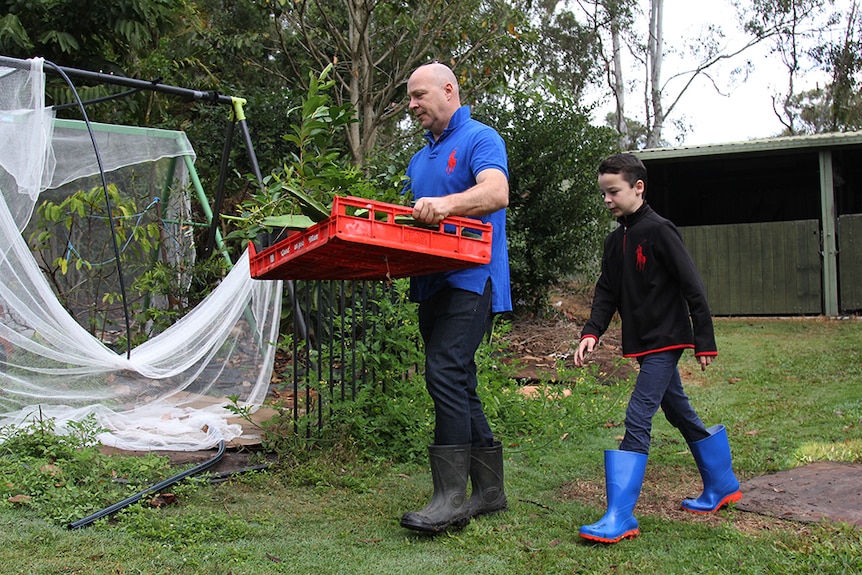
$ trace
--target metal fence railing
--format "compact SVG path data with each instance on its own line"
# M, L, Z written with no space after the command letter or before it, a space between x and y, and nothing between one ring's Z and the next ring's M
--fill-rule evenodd
M283 393L293 397L292 412L295 430L309 436L322 432L326 426L332 423L332 407L335 402L354 399L359 389L377 381L377 358L372 355L387 352L374 344L383 329L387 329L387 303L391 304L400 296L393 284L377 281L334 281L285 281L286 300L291 302L291 309L283 320L290 329L290 339L285 346L290 362L282 374ZM301 418L305 424L303 430L298 427Z

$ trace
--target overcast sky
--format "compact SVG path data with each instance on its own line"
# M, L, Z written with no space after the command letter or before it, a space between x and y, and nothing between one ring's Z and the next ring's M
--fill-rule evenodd
M698 80L683 97L677 110L676 118L684 117L691 128L685 137L685 145L691 145L726 142L773 136L781 131L782 127L772 109L771 96L786 84L787 76L780 61L768 57L766 48L758 46L749 50L744 57L752 61L754 71L745 82L731 89L728 95L720 95L705 78ZM733 11L723 2L711 0L709 10L695 9L690 0L665 0L665 26L664 33L667 43L673 45L680 38L692 35L703 29L709 21L721 25L728 38L726 43L730 46L739 46L745 41L741 34L734 34ZM716 76L726 79L730 76L731 65L724 65ZM670 140L675 133L672 126L667 126L666 139ZM665 65L663 75L667 78L674 71Z
M694 82L672 113L670 120L684 120L689 126L683 145L693 145L739 141L777 135L783 128L772 108L772 96L785 91L787 83L787 71L777 56L768 54L767 45L751 48L741 57L714 70L714 75L727 93L722 96L704 77ZM736 28L733 10L727 0L692 1L688 0L665 0L664 17L664 35L666 52L684 48L686 39L699 37L709 22L721 26L727 36L726 45L732 48L743 45L745 40ZM746 59L751 60L753 71L745 82L733 86L729 75L732 69ZM663 64L662 75L665 80L684 67L675 54L669 53ZM642 99L639 94L632 94L627 97L627 115L643 118ZM797 79L797 90L811 88L819 78L809 74ZM663 131L665 140L674 143L677 131L669 121ZM668 90L676 94L681 86L672 84ZM602 107L601 115L614 107L609 103ZM642 0L645 12L648 11L648 0ZM643 75L643 70L638 70L632 74Z

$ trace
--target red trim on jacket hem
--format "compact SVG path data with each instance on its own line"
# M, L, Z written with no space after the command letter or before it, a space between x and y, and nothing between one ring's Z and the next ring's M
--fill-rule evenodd
M662 348L655 349L642 352L635 353L629 354L623 354L623 357L632 358L639 357L655 353L659 353L676 349L693 349L695 345L691 344L681 344L679 345L669 346Z

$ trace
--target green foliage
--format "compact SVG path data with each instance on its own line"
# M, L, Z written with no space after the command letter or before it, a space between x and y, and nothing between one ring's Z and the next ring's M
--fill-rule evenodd
M390 202L399 196L403 174L391 174L388 182L381 188L382 178L368 178L357 168L351 165L348 157L338 145L343 130L355 121L355 110L349 104L335 105L329 93L336 82L329 77L332 67L328 66L319 75L309 74L309 88L298 110L300 119L283 138L296 148L281 169L265 177L262 187L241 203L239 215L222 217L235 223L237 229L228 235L228 239L253 239L265 231L271 230L282 216L299 213L316 222L329 216L331 203L336 195L348 195Z
M364 457L371 460L420 461L425 457L427 445L433 441L434 416L432 402L425 389L423 377L415 372L407 377L398 377L385 382L377 381L358 390L355 398L351 400L336 401L333 413L334 422L338 423L338 432L353 440Z
M126 294L128 306L134 319L132 343L138 344L172 324L201 300L224 274L226 264L220 259L201 260L193 264L171 260L163 251L166 235L163 222L159 219L155 200L146 206L139 205L136 199L113 183L107 189L116 240L111 235L105 194L101 186L75 192L58 202L45 200L37 207L29 244L36 258L62 304L94 335L102 335L114 329L122 302L116 277L117 267L114 245L116 241L124 276L131 284ZM124 334L119 342L108 342L125 345L126 339ZM153 306L154 299L162 303Z
M536 43L534 61L539 71L556 86L563 88L579 101L584 92L603 81L601 77L605 72L601 66L596 66L596 62L602 58L601 49L601 35L578 13L569 9L563 4L553 11L546 10L544 5L535 6L536 17L541 23L540 41Z
M837 87L830 85L824 88L817 87L811 90L801 92L790 97L785 108L797 118L802 127L795 132L809 134L856 131L862 128L862 98L856 89L840 91ZM837 100L843 96L843 100Z
M287 466L297 465L306 462L319 446L328 442L312 432L316 419L309 409L310 403L302 399L295 399L296 404L290 401L276 400L268 402L268 407L274 410L273 417L258 423L252 419L252 412L250 408L239 404L237 396L230 396L230 402L226 408L245 421L248 426L259 427L262 451L266 453L276 454L281 464Z
M210 293L227 272L227 263L218 254L207 259L197 259L193 263L181 262L174 263L158 261L134 279L130 290L135 293L138 299L130 306L134 317L132 339L132 347L136 346L168 328L190 311ZM164 305L148 305L158 298ZM125 337L121 336L119 343L125 348Z
M30 238L32 249L41 253L44 271L50 276L67 274L70 265L79 270L113 263L115 257L112 243L100 241L109 225L107 221L106 196L103 187L96 187L89 190L81 190L64 198L59 204L49 200L43 201L36 210L38 232L34 232ZM159 225L153 221L141 224L141 214L147 210L140 210L133 198L121 192L115 184L109 184L107 194L115 221L114 229L118 246L122 248L122 256L127 261L145 259L154 252L159 235ZM48 262L50 254L58 251L58 245L69 247L61 255ZM79 240L84 242L93 237L101 238L81 247L76 244ZM59 235L58 226L64 228L64 236ZM60 294L61 301L64 294Z
M107 195L111 203L115 240L112 236L106 203L106 195L102 187L80 190L57 203L47 199L36 208L34 228L29 239L31 249L60 301L81 324L89 329L92 334L101 336L115 328L116 310L121 302L116 275L116 254L118 250L125 277L136 277L156 259L161 233L159 222L149 213L153 205L141 208L133 198L111 183Z
M70 424L67 435L58 434L53 420L39 417L24 427L8 427L0 429L0 471L5 480L0 483L0 510L21 506L54 525L66 525L127 497L175 473L171 471L166 457L152 455L144 457L124 457L103 455L97 448L97 435L103 431L92 416L82 421Z
M408 299L409 280L401 279L394 282L389 288L369 297L368 308L340 307L333 312L333 332L316 337L321 364L337 366L336 381L327 381L330 372L318 373L318 361L314 359L307 365L305 378L315 390L311 402L299 391L301 405L273 403L277 413L272 419L261 424L264 448L277 452L282 460L305 460L309 451L324 447L352 445L357 452L370 459L412 459L424 453L432 430L431 404L421 377L421 366L424 360L415 304ZM327 289L317 283L312 305L323 307L339 306L338 297L332 300ZM280 343L282 348L291 351L292 339ZM236 405L230 408L240 415L250 415ZM323 429L319 429L318 416L325 417ZM356 353L355 363L345 358L351 353Z
M0 50L4 53L10 53L14 46L24 50L32 50L34 45L29 36L21 21L16 14L8 13L0 18Z
M176 24L178 14L187 9L186 0L95 0L85 3L74 0L1 0L0 14L4 14L0 31L0 52L9 56L26 58L39 55L60 65L104 71L119 71L123 63L152 48L156 40Z
M404 379L406 375L417 370L424 363L424 357L418 323L418 305L409 300L409 279L399 279L380 297L374 299L370 311L363 320L367 337L357 338L355 344L364 364L370 372L374 374L384 387L395 380ZM351 332L350 316L342 317L341 332L345 338Z
M535 94L513 95L511 105L481 108L477 113L500 131L507 144L510 170L510 200L507 225L514 300L519 311L544 311L548 289L561 281L582 273L595 274L603 240L610 227L611 218L596 191L597 166L603 158L616 151L616 136L612 130L592 126L586 113L578 108L577 104L560 94L549 100Z

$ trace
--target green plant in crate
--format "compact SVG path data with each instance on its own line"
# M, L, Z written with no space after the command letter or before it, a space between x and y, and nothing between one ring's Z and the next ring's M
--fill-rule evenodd
M252 240L263 234L282 229L297 230L305 228L330 216L332 201L336 195L355 196L393 203L402 202L403 170L380 169L377 175L369 175L351 163L350 155L342 149L345 128L356 122L355 109L348 103L337 106L329 93L336 82L329 77L332 69L330 64L318 75L310 73L308 91L301 104L290 110L289 114L299 114L298 122L291 124L290 129L282 138L294 146L294 150L279 169L273 171L247 200L240 203L239 214L222 216L234 223L237 229L226 236L230 239Z
M240 214L222 216L236 224L237 229L227 235L229 239L253 240L264 234L283 229L301 230L330 216L333 198L337 195L347 195L391 202L399 198L403 180L403 173L386 173L384 177L369 178L358 167L351 165L350 158L340 147L343 137L343 130L356 121L354 108L348 103L340 105L334 104L329 92L336 82L328 76L333 68L330 64L317 76L310 74L308 92L299 106L290 110L289 114L299 113L299 121L290 125L290 131L282 137L294 146L294 150L279 169L266 176L256 192L240 204Z

